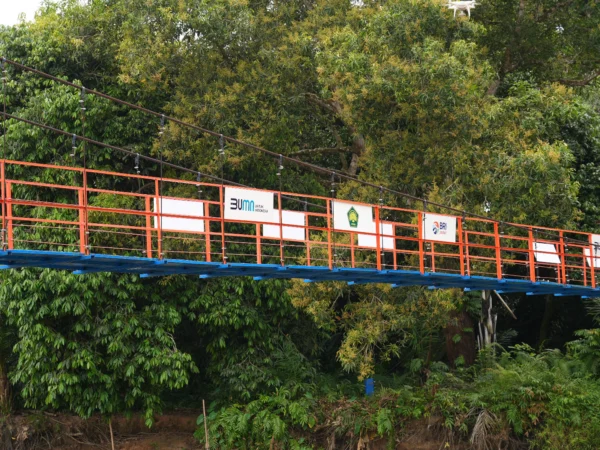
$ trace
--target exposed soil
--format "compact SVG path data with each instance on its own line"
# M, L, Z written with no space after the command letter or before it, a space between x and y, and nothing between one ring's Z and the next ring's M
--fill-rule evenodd
M8 418L0 418L0 450L36 450L41 449L80 450L111 450L109 428L107 422L99 417L83 420L74 416L59 414L33 412L29 414L12 416ZM197 428L196 421L201 412L193 410L187 410L167 413L157 418L151 430L145 426L143 418L137 416L132 418L118 417L113 418L113 426L116 450L199 450L204 449L193 436ZM449 441L433 418L426 421L416 421L402 430L401 442L396 444L395 450L467 450L467 445ZM356 446L357 450L384 450L390 448L386 439L382 439L374 434L360 439ZM347 446L341 439L338 443L334 437L323 439L323 447L332 450Z
M0 438L10 433L10 441L0 439L0 450L19 450L50 449L73 450L111 450L109 428L107 423L99 417L83 420L77 417L61 414L35 413L14 416L0 420ZM196 422L199 411L178 411L157 417L151 430L145 426L143 418L138 416L130 418L122 417L113 418L113 426L116 450L193 450L201 448L193 436L196 429Z

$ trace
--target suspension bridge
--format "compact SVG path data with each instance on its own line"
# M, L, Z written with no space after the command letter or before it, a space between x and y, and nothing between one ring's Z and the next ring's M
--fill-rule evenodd
M455 213L447 214L384 205L382 194L379 203L371 204L335 197L335 178L352 178L334 172L330 197L243 186L124 149L8 113L6 109L6 68L9 64L81 90L81 113L85 112L85 94L99 95L110 100L120 101L105 94L89 90L3 58L3 138L6 146L6 122L22 122L72 139L74 149L78 143L103 147L132 155L137 169L141 158L160 165L161 176L99 170L85 166L85 147L82 167L12 160L5 156L0 161L0 202L2 209L0 269L15 269L33 267L72 271L77 274L111 272L152 277L174 275L191 275L206 279L229 276L249 276L257 280L298 278L306 282L339 281L350 284L387 283L394 287L424 286L430 289L455 288L541 295L600 297L600 288L596 287L600 265L600 236L577 231L502 222L429 203ZM220 138L221 142L234 142L279 158L279 180L285 159L325 173L332 172L168 117L167 120L184 124ZM188 175L174 179L162 176L162 165L183 170ZM165 116L125 102L120 103L161 117L161 132L165 125ZM383 193L385 188L364 183Z

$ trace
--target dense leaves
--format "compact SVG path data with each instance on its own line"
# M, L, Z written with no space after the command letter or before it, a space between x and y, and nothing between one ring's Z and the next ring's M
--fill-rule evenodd
M110 416L118 412L141 409L145 412L147 423L152 423L154 413L160 410L160 393L163 388L174 389L184 387L197 369L189 355L178 350L172 333L181 319L175 304L162 301L173 290L173 285L163 285L159 295L155 285L150 289L130 277L117 277L112 283L109 275L96 275L83 278L54 271L46 270L33 276L31 272L23 271L3 279L0 305L8 318L8 322L19 330L19 339L14 349L18 359L12 378L21 388L21 394L27 407L42 407L65 408L85 417L98 412Z
M261 0L90 0L47 1L34 22L0 29L0 54L30 66L230 136L404 192L508 221L598 231L600 156L599 34L597 1L481 1L470 20L453 15L437 1ZM499 342L530 344L483 355L475 366L474 326L480 313L478 295L414 288L249 280L202 280L180 277L143 281L132 276L25 270L3 272L0 288L0 410L15 406L68 410L84 416L143 411L149 424L164 404L198 407L203 397L212 402L209 424L214 445L223 448L293 448L363 446L372 436L398 438L409 421L426 419L450 443L463 439L480 449L526 442L537 448L594 448L598 446L599 338L592 324L578 299L558 300L506 296L518 320L499 310ZM222 172L215 139L171 123L159 141L158 119L90 95L86 97L85 135L152 156L160 151L167 160L218 175ZM84 117L78 109L80 93L9 66L4 100L10 113L76 133L83 133ZM80 166L84 146L72 150L70 140L9 119L1 153L11 159ZM228 143L223 173L230 180L262 188L280 187L273 159ZM287 164L281 182L284 190L329 195L328 178ZM86 146L87 167L132 172L133 160L113 151ZM75 234L35 227L17 237L41 242L56 251L58 242L75 242ZM335 194L342 198L377 202L378 193L354 183L342 183ZM73 174L23 168L34 180L52 183L73 181ZM378 395L371 401L357 398L362 389L356 381L375 375ZM139 182L106 178L96 183L140 193L145 187ZM93 195L89 202L103 206L130 207L107 195ZM384 203L402 207L423 207L387 194ZM117 236L103 245L131 247L129 237ZM69 202L68 194L52 191L46 194L52 201ZM567 352L541 351L549 343L564 346ZM24 185L17 194L29 199L38 195ZM158 167L143 163L141 173L157 175ZM35 207L32 213L41 217L49 212Z

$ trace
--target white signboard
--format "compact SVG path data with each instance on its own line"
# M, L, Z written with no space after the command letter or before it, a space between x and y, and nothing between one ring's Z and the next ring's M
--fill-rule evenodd
M282 224L293 225L298 225L304 227L306 224L306 214L301 212L290 211L282 210ZM290 240L305 241L305 228L297 227L282 226L283 236L285 240ZM263 237L279 239L280 237L280 225L271 225L263 224ZM279 222L279 212L277 209L274 214L273 222Z
M592 247L594 255L594 269L600 269L600 235L592 235L591 237ZM591 262L590 253L591 253L589 249L584 249L584 253L588 264L591 268Z
M166 198L160 198L160 210L161 214L168 214L184 216L204 217L204 203L201 201ZM169 231L205 232L204 219L165 217L163 215L161 222L161 229ZM158 213L157 203L157 199L154 197L154 211ZM154 228L158 228L158 221L156 215L154 218Z
M452 216L424 213L423 220L423 239L431 241L450 242L456 242L457 240L456 234L457 222L456 217Z
M394 235L393 229L393 225L389 223L381 223L380 226L381 229L380 232L381 237L380 248L386 250L394 250L394 238L383 236L385 235L390 236ZM372 248L376 248L377 239L375 235L358 234L358 246ZM374 223L372 232L375 233L376 228Z
M240 220L256 222L272 222L274 207L274 196L273 192L228 187L225 188L224 213L224 218L230 220Z
M333 201L333 225L335 230L346 231L351 231L374 232L375 228L375 223L373 219L373 207L369 206L334 200Z
M553 244L545 243L534 242L534 255L537 261L539 262L551 264L560 264L561 262L560 258Z

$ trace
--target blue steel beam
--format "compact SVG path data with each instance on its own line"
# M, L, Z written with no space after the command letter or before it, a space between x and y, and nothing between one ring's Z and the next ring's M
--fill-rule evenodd
M181 274L198 276L203 279L234 276L248 276L258 280L299 278L307 282L334 281L342 281L352 285L371 283L386 283L393 287L416 286L423 286L431 289L460 288L466 291L495 290L501 293L525 293L529 295L542 295L600 297L600 289L582 286L545 282L532 282L520 279L500 279L477 276L463 276L452 273L439 273L402 270L381 270L366 268L332 268L317 266L284 266L273 264L260 264L228 263L182 260L162 260L131 256L120 256L96 254L88 255L70 252L35 251L27 250L0 251L0 268L8 269L27 267L51 268L70 271L82 275L91 273L110 272L138 274L143 278Z

